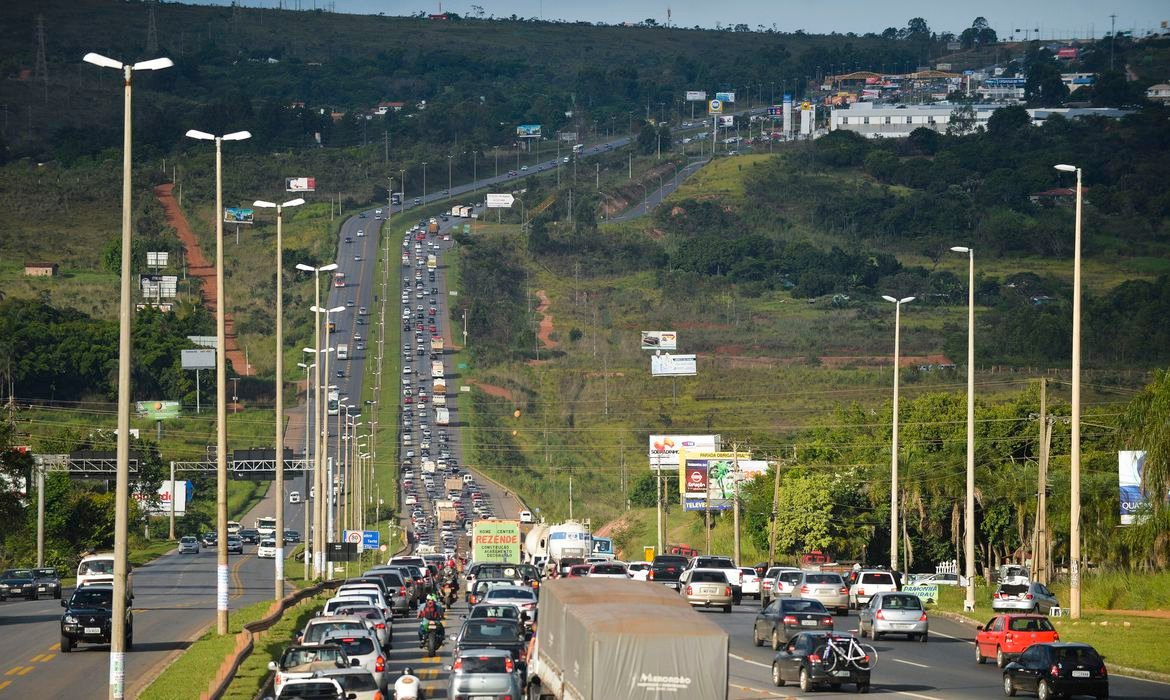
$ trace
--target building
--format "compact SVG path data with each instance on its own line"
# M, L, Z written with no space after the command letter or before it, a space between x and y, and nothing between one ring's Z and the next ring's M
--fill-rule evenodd
M405 107L405 103L400 101L383 101L378 103L373 113L376 116L383 116L389 112L400 112Z
M904 138L917 128L925 127L944 134L954 112L960 105L945 103L918 105L899 105L864 102L858 102L843 108L832 108L829 129L853 131L869 138ZM1042 126L1050 115L1059 115L1067 119L1091 116L1099 116L1118 119L1133 111L1110 108L1038 108L1027 110L1034 126ZM986 104L971 105L975 115L974 129L985 129L992 114L1004 105Z
M24 273L26 276L41 277L54 277L58 275L59 267L58 263L36 262L27 262L24 267Z
M1164 104L1170 103L1170 84L1163 83L1150 86L1146 91L1146 95L1147 99L1160 102Z

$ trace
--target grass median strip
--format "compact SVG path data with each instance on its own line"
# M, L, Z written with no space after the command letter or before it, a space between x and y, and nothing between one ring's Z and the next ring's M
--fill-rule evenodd
M270 672L267 668L268 662L278 659L283 650L291 643L296 632L302 629L309 619L317 613L333 592L329 591L303 601L294 608L286 610L281 620L255 640L253 652L245 659L223 697L227 700L251 700L257 696Z

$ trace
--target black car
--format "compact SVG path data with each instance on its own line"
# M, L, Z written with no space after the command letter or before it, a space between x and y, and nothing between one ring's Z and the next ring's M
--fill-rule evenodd
M772 664L772 681L777 687L795 681L803 692L811 692L816 686L826 685L837 691L845 683L856 684L857 692L868 693L870 685L871 661L863 647L850 635L835 635L830 632L801 632L792 638L775 654Z
M60 648L63 653L69 653L77 643L109 644L111 640L113 585L109 583L90 583L76 589L70 599L61 603L66 609L61 619L60 628ZM131 650L133 642L133 619L130 605L128 600L125 609L125 650Z
M238 535L228 535L227 540L227 550L228 554L236 553L237 554L244 554L244 543L242 537Z
M1108 675L1104 660L1092 646L1080 643L1040 643L1029 646L1018 659L1003 668L1003 688L1005 695L1015 696L1018 691L1035 692L1041 700L1064 696L1084 695L1093 696L1101 700L1108 698L1109 690Z
M456 639L453 655L457 656L465 650L490 648L506 650L510 653L523 678L526 674L526 663L522 660L527 648L527 637L522 623L515 619L493 618L473 618L465 621Z
M38 599L41 595L47 595L51 594L56 600L62 598L60 578L58 572L55 568L47 567L33 569L34 583Z
M290 529L284 529L284 541L287 543L291 543L295 544L300 542L300 534L298 531Z
M661 554L654 557L651 569L648 575L648 580L664 584L677 590L679 578L688 561L687 557L680 555Z
M832 631L834 624L833 617L821 602L812 599L790 598L783 598L772 601L756 615L753 631L753 641L756 646L762 646L766 641L770 641L773 650L779 650L783 643L802 631Z
M30 600L35 600L39 597L34 574L32 569L9 569L0 574L0 600L5 600L10 597L24 597Z
M245 544L258 544L261 538L258 529L249 529L245 528L240 530L240 537Z
M211 548L217 546L218 542L218 537L217 533L213 531L203 533L200 537L200 544L205 548Z

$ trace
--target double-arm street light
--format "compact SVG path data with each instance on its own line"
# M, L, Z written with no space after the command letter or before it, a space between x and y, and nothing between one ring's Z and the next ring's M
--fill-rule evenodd
M891 528L890 567L892 571L898 569L898 433L899 409L899 375L900 353L900 312L901 306L914 300L914 296L898 299L890 296L882 295L883 299L896 305L895 323L895 345L893 375L892 438L891 463Z
M1080 547L1081 511L1080 460L1081 456L1080 433L1080 375L1081 353L1081 254L1082 232L1082 169L1076 166L1065 164L1054 165L1058 171L1076 173L1075 209L1074 292L1073 302L1072 375L1072 387L1070 465L1071 474L1069 563L1070 569L1070 614L1073 619L1079 619L1081 614Z
M129 464L131 340L131 277L132 243L131 237L132 111L131 106L133 71L165 69L174 65L168 57L128 64L94 53L87 53L82 60L96 66L120 70L123 76L124 100L122 204L122 247L119 317L118 412L117 425L115 534L114 578L111 623L111 636L108 683L108 697L118 700L124 697L125 613L127 601L129 488Z
M276 237L275 260L277 285L276 289L275 328L276 335L275 344L275 479L276 503L275 516L276 520L275 533L275 574L274 593L277 600L283 599L284 559L284 469L283 380L283 330L282 326L283 306L283 290L282 231L283 209L303 205L306 201L300 197L280 204L259 200L254 201L253 206L259 208L274 208L276 212Z
M217 634L224 635L228 634L229 569L227 519L227 451L226 428L226 294L224 286L222 177L222 142L248 139L252 135L247 131L240 131L218 136L192 129L186 132L187 137L199 140L214 141L216 157L216 206L214 214L216 222L216 332L217 418L217 529L218 536L217 581Z
M967 374L967 421L965 515L965 545L964 549L965 571L967 581L964 610L974 611L975 599L975 527L974 504L975 468L974 451L975 447L974 388L974 316L975 298L974 251L972 247L956 246L950 248L955 252L967 254L969 259L969 268Z
M309 442L311 431L310 408L311 404L310 381L309 372L317 366L315 362L311 363L298 363L298 367L304 369L306 394L305 401L305 445L303 459L303 490L302 497L304 521L304 534L301 540L304 545L304 578L307 582L310 576L309 565L309 555L311 544L310 531L310 486L309 482L310 468L310 451ZM312 352L312 350L305 348L304 352Z

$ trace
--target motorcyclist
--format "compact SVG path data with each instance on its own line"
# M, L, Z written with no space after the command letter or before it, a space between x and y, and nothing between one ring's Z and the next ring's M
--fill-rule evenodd
M418 618L421 620L418 632L420 647L425 644L425 637L429 623L437 625L438 635L441 640L444 636L444 628L442 622L444 611L442 605L438 602L437 597L433 594L429 594L424 605L419 609Z
M394 685L394 700L422 700L424 696L419 678L415 676L412 668L408 666L403 669L402 674L396 681Z

